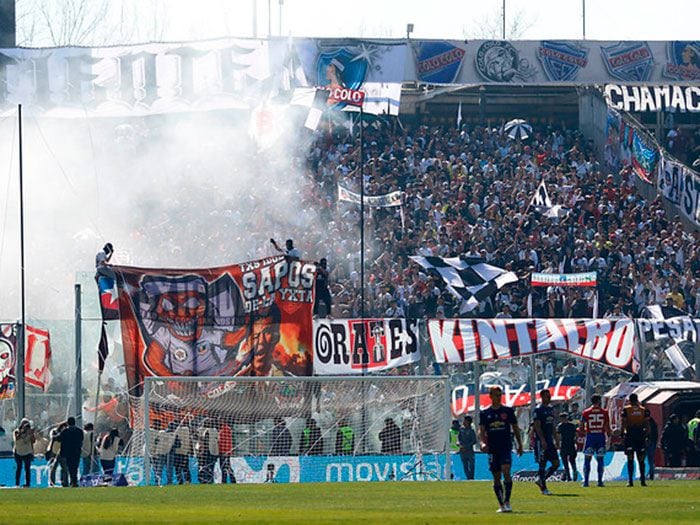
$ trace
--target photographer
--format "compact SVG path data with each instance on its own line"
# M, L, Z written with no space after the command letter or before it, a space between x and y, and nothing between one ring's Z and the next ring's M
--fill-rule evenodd
M33 429L31 427L31 422L27 419L23 417L18 428L14 430L13 435L14 446L13 449L16 465L15 482L19 487L22 468L24 465L25 475L25 487L30 487L30 465L33 458L33 445L36 440Z

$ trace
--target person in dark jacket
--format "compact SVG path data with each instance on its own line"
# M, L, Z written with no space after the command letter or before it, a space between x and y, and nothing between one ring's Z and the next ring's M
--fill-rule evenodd
M322 455L324 446L321 430L316 421L312 418L308 418L306 427L303 429L301 439L301 446L300 455Z
M475 458L474 445L476 444L477 440L476 432L472 425L474 419L470 416L465 416L463 420L463 424L459 430L458 439L460 458L462 462L465 474L467 480L473 480L475 472Z
M664 428L661 439L662 447L665 453L667 466L674 468L681 467L682 463L682 456L687 444L687 432L680 421L680 417L676 414L672 414L669 419Z
M651 416L649 419L649 425L650 431L646 454L647 454L648 472L648 477L650 480L654 480L655 472L655 454L658 443L658 426Z
M289 456L292 444L292 439L291 434L282 417L277 417L273 420L275 425L272 431L272 441L270 455L275 456Z
M84 436L83 430L77 427L75 418L71 416L67 421L67 426L55 439L61 443L60 454L65 459L68 469L70 487L78 487L78 470Z
M384 428L379 433L378 437L381 443L381 454L401 454L401 430L392 418L386 418Z

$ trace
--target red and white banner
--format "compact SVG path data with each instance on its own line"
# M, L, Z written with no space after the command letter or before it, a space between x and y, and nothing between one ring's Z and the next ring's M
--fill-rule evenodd
M362 107L365 99L365 92L339 86L334 86L330 88L330 92L327 103L330 105L334 105L339 103L343 103L350 106Z
M493 381L485 381L480 384L479 406L481 410L488 408L492 404L488 390L493 386L501 386L503 393L503 404L513 408L530 406L531 402L530 384L526 383L519 385L511 385ZM571 400L581 389L585 381L585 375L577 375L573 376L561 376L548 380L536 381L536 402L540 401L540 390L549 389L553 402L562 402ZM475 407L474 384L469 385L459 385L453 388L451 395L451 410L454 417L474 411Z
M351 319L335 320L322 319L314 321L314 375L349 375L383 371L420 361L420 352L418 342L418 328L416 320L396 319Z
M631 319L615 320L596 319L592 320L565 319L449 319L447 320L428 320L428 332L435 360L439 363L462 363L503 359L555 351L564 352L629 372L636 372L634 333L634 323Z
M592 272L563 274L555 273L543 273L533 272L531 276L531 285L534 287L548 287L552 286L559 287L596 287L597 283L597 272Z
M40 329L27 325L27 348L24 366L25 370L25 381L31 385L46 391L51 383L52 376L50 370L51 353L50 336L49 331Z

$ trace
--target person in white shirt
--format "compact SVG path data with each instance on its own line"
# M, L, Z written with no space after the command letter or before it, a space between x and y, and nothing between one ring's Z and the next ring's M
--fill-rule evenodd
M277 251L283 254L293 260L297 260L301 259L301 251L294 247L293 239L287 239L285 245L285 249L282 249L276 242L272 237L270 240L270 242Z

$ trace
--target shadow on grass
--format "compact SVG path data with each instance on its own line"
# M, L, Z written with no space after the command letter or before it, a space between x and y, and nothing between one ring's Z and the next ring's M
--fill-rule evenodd
M557 497L580 497L580 495L578 494L550 494L550 496Z

